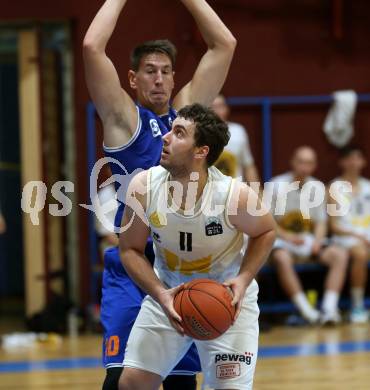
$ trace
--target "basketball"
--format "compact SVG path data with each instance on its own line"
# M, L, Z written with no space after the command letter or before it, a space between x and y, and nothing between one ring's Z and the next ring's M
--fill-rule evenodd
M215 281L208 279L197 279L186 284L183 289L175 296L174 303L175 310L177 311L183 320L182 324L186 335L199 340L211 340L216 338L226 332L231 325L235 314L235 307L231 305L232 299L232 295L225 286Z

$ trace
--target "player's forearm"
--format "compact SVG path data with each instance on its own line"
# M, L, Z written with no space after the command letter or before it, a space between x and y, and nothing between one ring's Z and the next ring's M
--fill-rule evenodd
M118 18L127 0L106 0L105 2L98 12L91 24L85 36L84 41L84 50L104 51L109 40L114 30L117 23Z
M157 302L159 296L166 288L158 278L153 269L150 263L144 255L133 249L125 249L123 252L121 249L121 261L126 271L129 275L140 288L148 294L152 296Z
M236 45L236 40L232 34L215 12L207 3L205 0L181 0L185 7L187 8L194 18L203 37L209 49L213 49L217 47L221 47L230 51L233 52Z
M250 284L266 261L271 251L274 242L276 237L276 233L275 230L270 230L255 238L251 237L249 238L248 245L245 255L244 255L239 274L245 281L247 286Z

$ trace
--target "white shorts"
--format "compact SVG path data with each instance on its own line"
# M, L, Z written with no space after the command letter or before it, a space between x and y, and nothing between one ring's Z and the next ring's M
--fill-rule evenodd
M347 235L349 236L342 235L338 236L334 235L331 238L331 242L346 249L350 249L360 244L361 244L361 240L358 238L353 236Z
M241 313L234 324L226 333L213 340L202 341L193 339L187 336L182 337L175 330L170 323L161 306L149 296L145 298L138 316L132 329L127 343L124 362L124 366L140 369L155 373L164 378L168 375L185 354L194 340L200 358L205 383L212 388L223 389L238 389L247 390L252 389L258 349L258 340L259 330L258 323L259 309L257 304L258 288L257 283L254 279L247 291L243 301Z
M302 235L302 237L304 239L304 243L301 245L296 245L292 243L279 238L276 239L274 244L273 249L285 249L294 255L298 257L306 258L310 256L312 252L312 248L314 241L314 236L310 234L306 234Z

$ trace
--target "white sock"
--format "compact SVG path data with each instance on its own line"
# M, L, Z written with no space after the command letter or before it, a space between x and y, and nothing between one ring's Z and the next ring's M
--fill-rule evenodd
M308 320L312 322L317 321L319 317L319 315L318 311L311 306L306 296L303 292L299 292L292 297L292 300L297 307L303 317Z
M356 308L363 309L364 307L364 288L360 287L353 287L352 289L351 287L351 292L352 308Z
M322 311L326 313L332 313L338 310L338 304L339 296L338 292L331 290L326 290L324 294L322 305Z

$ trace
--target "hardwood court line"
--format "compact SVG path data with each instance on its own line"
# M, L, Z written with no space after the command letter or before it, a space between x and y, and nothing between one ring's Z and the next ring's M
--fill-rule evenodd
M365 341L349 341L337 343L304 344L260 347L259 352L259 359L292 357L315 356L329 356L345 354L351 354L370 351L370 340ZM98 368L102 367L101 359L96 357L90 357L76 358L72 358L26 361L16 361L0 362L0 373L11 372L27 372L38 371L61 370L71 370L85 368Z
M0 362L0 373L5 372L27 372L38 371L61 370L68 370L90 368L103 368L101 358L91 357L83 358L66 358L60 359L25 361L18 361Z

